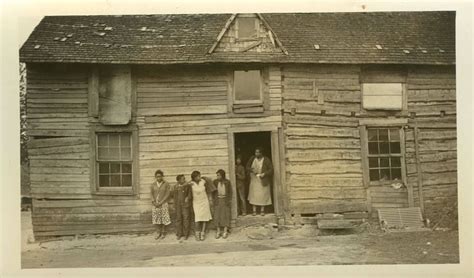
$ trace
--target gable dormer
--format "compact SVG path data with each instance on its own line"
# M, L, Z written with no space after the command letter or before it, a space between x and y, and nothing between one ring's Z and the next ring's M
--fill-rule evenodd
M228 52L239 52L243 53L247 52L268 53L287 53L276 35L266 21L260 14L252 13L248 14L233 14L226 23L209 52L209 53Z

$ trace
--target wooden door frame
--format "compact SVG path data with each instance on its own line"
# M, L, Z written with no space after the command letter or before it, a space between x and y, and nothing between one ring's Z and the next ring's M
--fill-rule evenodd
M272 155L272 163L274 168L273 181L273 200L274 212L277 217L279 217L283 214L282 207L282 202L283 202L281 193L282 191L282 173L280 168L281 164L280 155L281 151L280 148L281 144L280 140L281 127L273 126L263 127L257 125L253 127L233 127L228 129L228 141L229 163L229 178L232 184L236 185L235 170L235 134L238 133L263 132L270 132L271 147ZM236 190L236 186L233 186L233 195L231 212L232 218L232 222L234 225L238 215L237 206L237 200L238 198Z

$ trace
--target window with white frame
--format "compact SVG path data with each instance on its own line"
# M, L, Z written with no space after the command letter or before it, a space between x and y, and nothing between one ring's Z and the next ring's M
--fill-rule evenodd
M238 70L234 72L234 103L262 103L261 73L260 70Z
M369 110L402 110L403 106L403 83L362 83L362 98L363 108Z
M98 191L105 190L132 190L133 180L133 169L132 146L132 132L98 132L96 135L96 161L97 187Z
M401 129L396 127L384 128L369 128L367 130L367 139L368 147L367 145L368 154L367 152L369 178L370 182L380 181L378 182L391 181L402 181L402 162L403 156L401 144Z

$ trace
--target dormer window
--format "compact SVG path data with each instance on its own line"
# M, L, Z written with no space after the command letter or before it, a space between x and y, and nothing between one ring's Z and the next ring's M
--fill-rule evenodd
M257 36L256 22L256 18L252 17L240 17L242 18L238 18L238 27L237 38L241 39L252 38L256 38Z

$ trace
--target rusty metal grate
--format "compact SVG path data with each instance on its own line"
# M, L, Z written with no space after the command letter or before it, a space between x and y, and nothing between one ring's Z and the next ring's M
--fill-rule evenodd
M400 229L403 228L423 228L424 225L420 207L411 207L409 208L401 208L379 209L378 212L379 222L387 228L396 228Z

